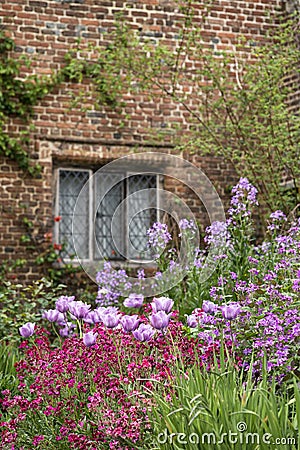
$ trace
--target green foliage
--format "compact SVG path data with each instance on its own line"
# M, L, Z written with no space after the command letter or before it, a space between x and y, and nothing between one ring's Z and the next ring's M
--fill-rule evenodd
M190 130L184 134L182 129L177 138L178 150L185 150L203 155L220 155L231 163L238 173L258 185L260 192L260 199L264 206L273 211L279 209L288 212L300 201L300 186L299 143L300 115L289 107L289 101L295 91L299 73L299 64L300 50L297 44L297 18L275 26L273 35L265 36L264 42L250 42L241 35L239 44L228 46L227 50L218 50L218 45L207 46L203 33L204 29L203 25L207 11L203 11L202 23L193 20L194 12L191 2L186 2L182 17L177 24L180 30L177 47L169 47L158 40L152 41L140 37L138 33L128 28L123 20L119 21L112 46L111 63L115 69L122 66L122 77L123 87L133 93L146 93L150 99L169 97L185 111ZM178 130L176 124L170 124L166 131L176 136ZM287 189L283 180L290 180L291 189ZM186 88L180 89L183 84Z
M41 312L53 305L53 300L62 294L62 290L66 287L64 285L54 286L53 282L43 279L27 287L22 287L22 285L15 285L7 281L3 281L0 291L0 338L3 342L16 343L20 342L19 327L28 322L41 322Z
M24 68L30 69L31 60L25 54L16 58L14 41L0 28L0 154L16 161L21 169L27 170L32 176L40 175L41 168L39 164L32 165L30 161L29 148L31 132L34 128L31 123L34 108L42 98L63 82L73 82L80 83L87 78L92 81L95 95L93 99L94 103L108 104L112 107L116 106L117 95L121 88L117 78L117 72L120 72L120 67L115 67L111 62L110 51L103 51L103 55L94 62L90 61L85 51L81 51L78 47L70 50L65 59L65 63L57 72L53 72L50 76L38 76L34 74L24 76ZM23 122L24 127L17 135L9 133L6 129L11 120L17 118Z
M277 443L276 448L281 449L289 448L293 450L298 449L299 412L300 404L298 381L296 377L290 382L282 385L279 391L275 382L269 383L265 377L257 385L253 379L251 370L245 375L231 362L223 363L219 369L218 365L210 370L194 367L186 371L178 371L171 396L161 383L159 391L151 392L155 399L156 407L151 410L150 417L153 426L150 449L185 449L189 450L201 448L201 442L205 448L213 450L255 449L268 450L277 439L283 439L281 445ZM197 444L196 436L199 440Z
M7 344L6 342L0 341L0 392L8 388L11 392L15 392L17 388L19 382L16 375L15 364L19 358L19 353L17 347L13 344Z
M4 31L0 29L0 130L0 154L8 157L16 161L20 168L28 170L33 175L39 174L41 168L38 164L34 166L30 165L30 159L28 153L29 135L32 130L29 125L33 110L34 105L45 95L49 92L53 85L52 80L45 77L39 78L33 74L24 79L21 78L23 67L30 67L30 60L23 56L18 58L9 56L15 50L15 44L13 40L5 35ZM4 130L11 118L17 118L22 120L24 124L24 129L17 136L12 136Z

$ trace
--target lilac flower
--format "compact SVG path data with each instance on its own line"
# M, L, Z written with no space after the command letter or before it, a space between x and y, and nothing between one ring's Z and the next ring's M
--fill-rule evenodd
M131 293L128 298L125 299L123 303L124 305L125 306L131 308L140 308L142 305L144 300L144 296L141 294L137 294Z
M248 256L248 261L253 264L257 265L259 264L259 260L255 258L251 257L253 256Z
M179 226L180 230L184 231L189 230L189 232L193 235L194 235L197 229L197 228L194 221L193 220L181 219L179 222ZM182 237L182 231L179 235L179 237Z
M239 314L241 310L241 306L239 304L235 303L230 303L232 304L221 306L221 309L223 317L228 320L232 320L236 318Z
M144 280L145 278L145 273L144 269L139 269L137 273L137 278L140 280Z
M155 297L154 296L153 301L151 304L152 310L155 314L156 313L159 311L163 311L169 314L174 304L174 301L171 299L167 297L161 297L159 298Z
M56 309L52 310L51 309L47 311L45 311L43 312L42 317L46 319L51 322L56 322L57 320L60 316L60 312L57 310Z
M287 217L286 216L281 210L277 210L270 215L271 223L267 228L270 231L278 230L283 225L279 222L286 221L287 221Z
M77 319L82 319L86 317L90 310L91 306L81 301L73 301L69 303L69 310L72 315L73 316Z
M35 326L35 324L33 323L28 322L19 328L19 332L22 337L27 338L33 335Z
M280 210L278 210L270 214L270 219L275 220L282 220L286 221L287 219L286 215Z
M300 291L300 279L298 278L299 279L295 279L293 282L293 283L292 287L293 291L298 292Z
M180 265L173 260L170 260L169 263L169 271L172 272L176 270L178 268L180 268Z
M216 313L218 308L216 304L210 301L206 300L204 300L202 306L202 310L206 313L212 314Z
M230 245L230 235L228 230L228 226L226 222L217 221L213 221L210 226L206 228L206 236L204 237L204 241L207 245L211 245L211 244L216 247L220 247L222 248L229 247Z
M121 296L121 292L131 288L131 285L128 280L128 276L125 270L123 269L116 270L112 267L110 262L105 262L102 270L97 273L96 280L99 286L97 299L95 300L102 306L107 306L115 304L119 302Z
M118 326L120 321L120 315L115 313L105 313L107 314L102 314L101 317L103 324L108 328L114 328Z
M122 325L125 332L129 332L133 331L137 329L140 323L140 321L138 317L138 315L125 315L121 318L120 322Z
M167 328L169 324L170 317L165 311L161 310L155 313L150 316L150 321L152 326L157 329L160 330Z
M137 329L132 332L133 336L138 340L142 342L145 342L151 340L155 333L155 330L148 324L140 324L140 325Z
M245 201L249 202L249 204L253 204L258 205L257 199L256 198L258 191L249 181L247 178L245 178L241 177L237 185L233 187L232 192L232 194L236 194L232 197L231 202L231 204L235 206L239 205L242 199Z
M89 331L83 335L83 340L84 344L88 347L90 347L95 344L98 333L94 333L93 331Z
M164 249L167 244L172 238L170 233L169 233L167 225L159 222L157 222L153 224L153 225L147 232L148 239L148 243L149 247Z
M75 297L76 296L67 297L69 296L62 296L58 298L56 302L56 308L59 312L64 313L68 311L70 302L74 301Z

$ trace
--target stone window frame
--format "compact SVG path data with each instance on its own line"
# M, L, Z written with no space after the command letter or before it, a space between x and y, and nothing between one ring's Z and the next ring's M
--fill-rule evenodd
M101 260L101 258L95 258L95 242L93 242L94 228L93 219L95 215L95 191L96 189L93 183L90 183L89 188L89 205L87 217L88 219L88 256L83 258L71 257L67 255L63 255L63 262L73 262L75 265L81 262L94 263ZM88 173L88 178L92 177L95 174L96 170L87 167L73 166L63 164L54 169L55 192L54 211L54 215L58 218L62 216L59 206L60 194L60 171L81 172ZM123 256L119 258L118 257L106 258L105 259L110 260L113 264L120 265L126 264L127 266L130 260L130 265L134 266L140 263L150 263L151 266L153 262L148 259L138 258L139 259L133 258L133 260ZM160 220L160 206L159 189L163 189L163 176L149 172L149 175L155 176L157 189L155 206L156 214L155 221ZM60 241L60 227L62 222L60 221L55 221L54 230L54 234L55 242L62 244ZM136 176L145 176L137 172L124 169L123 173L126 181L129 177ZM124 200L126 196L121 199Z

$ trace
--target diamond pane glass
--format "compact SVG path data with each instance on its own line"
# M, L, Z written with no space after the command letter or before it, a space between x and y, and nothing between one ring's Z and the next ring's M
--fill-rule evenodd
M95 238L96 242L95 251L95 258L123 259L124 251L124 215L122 209L118 209L118 207L124 198L124 184L122 180L120 183L120 174L108 173L100 173L96 175L95 204L96 209L95 228ZM117 210L117 220L113 220L113 217Z
M63 257L69 257L75 254L73 239L76 241L76 246L79 250L81 257L88 258L89 256L89 200L87 192L84 196L80 196L80 204L77 211L80 211L73 220L75 205L81 190L89 178L89 171L64 170L59 170L59 215L61 216L61 220L59 224L59 242L64 245Z
M135 193L131 200L129 196L127 208L127 213L128 233L127 237L128 241L127 258L134 259L152 259L147 247L147 231L157 219L157 191L150 188L156 188L157 184L155 175L134 175L127 178L128 193L129 195Z

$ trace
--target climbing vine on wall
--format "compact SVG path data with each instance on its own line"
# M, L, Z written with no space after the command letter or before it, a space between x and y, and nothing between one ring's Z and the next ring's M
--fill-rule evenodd
M64 82L82 82L83 78L89 78L93 83L94 100L96 104L107 104L114 108L117 104L117 98L120 87L116 71L110 73L111 64L107 64L103 55L92 63L87 58L82 56L83 51L77 47L69 51L65 57L65 63L60 70L46 76L32 74L24 76L25 69L30 67L32 61L25 55L16 57L14 40L6 35L4 29L0 29L0 154L5 156L17 162L20 168L28 171L33 176L40 172L40 166L31 164L29 148L30 134L34 128L31 120L34 112L34 108L43 97ZM9 125L12 119L18 119L23 125L17 135L9 132ZM109 60L109 50L104 55Z
M40 167L30 167L29 160L28 149L30 128L29 126L34 106L40 98L47 93L50 87L49 80L39 79L35 75L30 76L25 79L20 79L22 67L29 65L29 61L25 57L15 58L9 55L15 48L15 42L10 38L1 29L0 34L0 134L0 154L4 155L16 161L21 168L29 170L33 175ZM16 136L12 136L8 133L6 128L11 118L15 118L20 119L27 127Z

